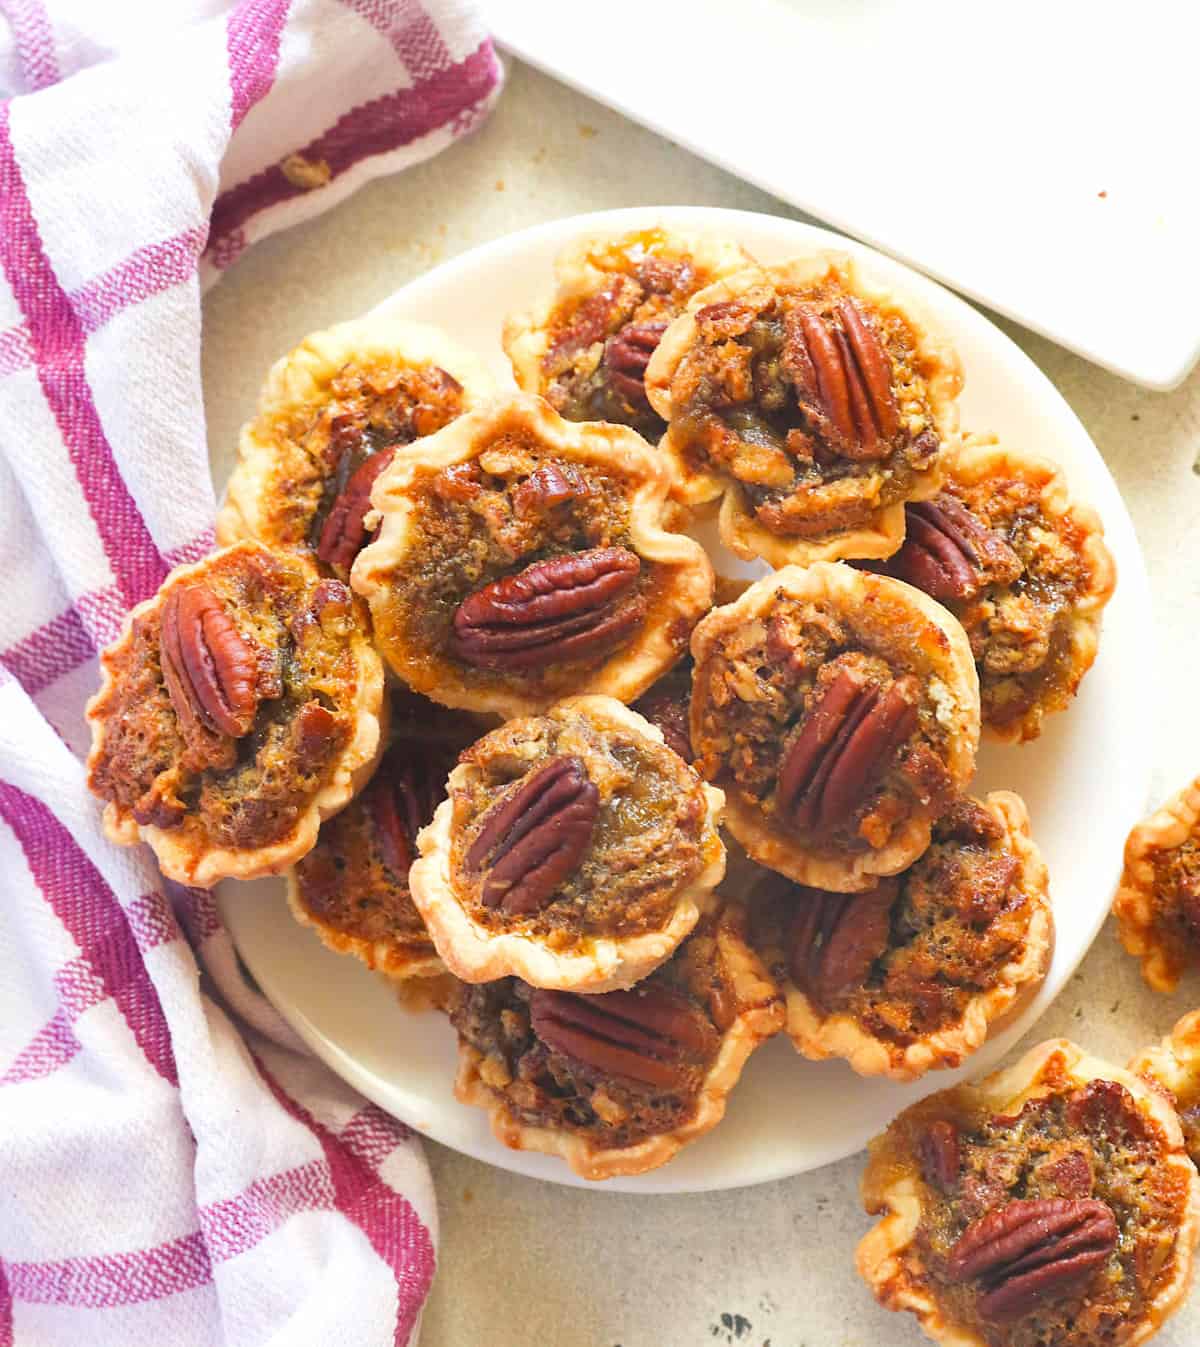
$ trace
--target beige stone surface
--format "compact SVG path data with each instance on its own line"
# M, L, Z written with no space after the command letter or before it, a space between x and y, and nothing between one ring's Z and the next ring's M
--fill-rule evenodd
M852 1273L853 1246L868 1224L856 1200L861 1157L789 1181L713 1195L643 1198L547 1185L494 1170L429 1143L441 1211L440 1271L424 1319L422 1347L877 1347L913 1347L924 1339L907 1320L880 1311ZM255 247L205 301L204 379L215 474L223 482L235 439L270 361L312 329L360 313L427 268L467 248L528 225L583 211L643 204L705 204L796 215L791 209L529 69L515 67L496 113L482 131L425 166L369 186L333 212ZM1200 479L1192 467L1200 452L1200 370L1171 395L1145 393L1007 322L1000 323L1061 389L1098 444L1129 504L1151 571L1158 645L1146 654L1146 682L1129 690L1128 714L1143 723L1157 747L1156 801L1200 770ZM1142 988L1134 963L1120 952L1110 924L1032 1037L1067 1034L1119 1062L1200 1002L1200 977L1187 978L1176 996L1164 999ZM1164 1347L1200 1342L1200 1296L1158 1338ZM1127 260L1096 284L1132 283Z

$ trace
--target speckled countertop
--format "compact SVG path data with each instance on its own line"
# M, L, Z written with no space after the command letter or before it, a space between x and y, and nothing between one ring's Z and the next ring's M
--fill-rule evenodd
M925 1340L908 1319L879 1310L853 1272L853 1247L868 1225L856 1198L861 1156L786 1182L718 1194L647 1198L563 1188L516 1177L428 1143L441 1212L440 1269L424 1318L422 1347L877 1347L912 1347ZM224 481L238 427L251 411L261 378L272 361L311 330L364 311L416 275L465 249L532 224L585 211L645 204L697 204L794 214L788 207L525 67L514 66L498 110L480 132L419 169L370 185L334 211L253 248L206 300L203 362L214 472ZM1200 718L1194 706L1200 659L1200 479L1192 467L1200 452L1200 370L1171 395L1143 392L1008 322L1000 322L1072 404L1103 453L1128 503L1145 553L1153 586L1158 645L1146 653L1146 687L1130 689L1127 714L1142 721L1157 745L1156 801L1200 770ZM1057 1033L1077 1037L1095 1052L1119 1062L1200 1002L1200 978L1192 977L1172 999L1148 993L1108 927L1029 1041ZM1156 1340L1166 1347L1200 1342L1200 1294Z

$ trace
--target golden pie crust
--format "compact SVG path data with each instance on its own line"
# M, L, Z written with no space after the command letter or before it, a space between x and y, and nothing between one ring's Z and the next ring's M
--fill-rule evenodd
M1000 848L1017 857L1020 863L1019 883L1029 905L1028 923L1023 938L1009 961L997 971L992 985L969 998L959 1017L944 1027L903 1045L868 1031L856 1017L846 1012L823 1014L789 977L783 985L787 1004L786 1030L800 1054L810 1059L844 1058L859 1075L912 1081L931 1070L955 1068L1024 1010L1041 985L1053 954L1054 929L1046 866L1031 835L1028 811L1022 799L1013 792L992 792L981 803L1005 832Z
M681 657L693 624L712 605L713 569L700 543L663 527L670 481L669 466L635 432L617 425L566 422L541 398L518 393L463 416L442 431L397 452L391 464L376 483L371 499L380 519L378 537L358 555L351 584L370 604L376 643L395 673L411 688L448 706L511 717L536 713L568 694L600 694L631 702ZM513 441L534 447L543 461L595 473L597 482L619 484L624 502L619 507L627 534L619 541L648 567L646 614L625 644L595 663L581 661L568 676L547 675L545 667L520 672L472 668L451 654L444 640L440 651L418 645L399 613L394 588L409 567L418 539L417 511L423 497L457 465L485 463L513 461L509 451L496 447ZM506 570L487 576L489 582L516 573L545 554L544 549L514 559ZM463 596L483 586L476 582Z
M488 1084L489 1061L460 1035L459 1064L454 1093L460 1102L486 1109L494 1136L510 1149L535 1151L561 1157L578 1176L594 1181L643 1173L666 1164L686 1145L712 1130L724 1116L728 1095L736 1085L749 1055L783 1026L783 1008L776 987L745 939L745 910L733 901L706 917L697 937L711 930L720 967L725 1015L729 1017L715 1058L697 1094L691 1117L681 1126L622 1147L605 1147L588 1137L564 1129L523 1123L500 1090Z
M478 983L512 975L536 987L594 993L630 987L667 960L695 925L725 873L725 851L718 832L723 800L722 792L696 779L705 810L699 831L699 869L680 879L668 919L657 929L621 935L595 935L559 948L547 938L529 929L533 923L513 918L509 930L493 931L472 916L458 894L452 873L456 846L455 795L483 779L479 766L462 761L449 777L450 798L438 807L432 823L419 834L420 857L410 871L410 888L438 952L449 970L465 982ZM567 699L546 712L546 719L556 722L589 772L589 776L602 790L606 764L599 760L572 726L581 719L601 733L614 729L664 745L663 733L640 715L609 697L587 696Z
M719 528L722 541L742 558L761 558L776 567L849 558L882 558L898 549L904 537L904 500L876 505L865 524L830 528L826 534L800 537L775 533L758 520L739 483L718 468L697 463L689 453L670 390L678 368L697 337L696 311L709 306L762 296L765 292L800 291L831 283L864 302L880 317L899 319L907 330L914 345L919 385L899 392L899 414L915 425L926 418L920 409L922 389L928 403L929 427L937 432L944 453L958 445L958 397L962 384L961 366L954 349L930 324L913 300L866 280L849 254L826 250L765 268L753 266L718 281L693 297L684 313L669 326L651 360L644 379L649 402L669 426L660 446L675 460L679 481L676 494L685 505L695 508L720 499ZM888 469L880 468L868 474L832 479L815 488L831 512L846 506L851 495L878 499L887 483ZM925 469L916 471L906 498L914 501L934 495L942 481L938 457ZM871 480L867 491L857 489L866 476Z
M1124 871L1113 905L1120 940L1127 952L1141 960L1143 978L1155 991L1173 993L1185 968L1200 962L1200 931L1195 931L1179 906L1177 895L1162 894L1155 861L1188 847L1197 850L1196 881L1200 888L1200 776L1132 830L1126 842Z
M1012 1066L973 1084L961 1085L932 1096L909 1109L886 1132L871 1142L861 1188L865 1210L883 1218L860 1242L856 1254L857 1269L884 1308L914 1313L928 1337L948 1347L989 1347L975 1330L950 1320L930 1286L917 1238L926 1188L911 1151L899 1146L897 1124L912 1112L936 1118L941 1101L972 1111L1012 1117L1032 1098L1071 1090L1094 1080L1115 1081L1132 1095L1144 1117L1156 1128L1162 1139L1162 1166L1174 1173L1183 1197L1183 1212L1159 1287L1136 1323L1124 1323L1110 1341L1130 1347L1152 1336L1188 1293L1193 1252L1200 1234L1200 1179L1186 1153L1178 1118L1166 1095L1126 1069L1111 1066L1065 1039L1052 1039L1032 1048ZM1054 1340L1067 1347L1068 1339Z
M377 312L312 334L272 366L260 394L257 416L243 427L238 444L238 459L215 523L219 545L252 538L273 546L311 551L312 518L330 481L330 469L320 456L330 440L331 424L356 396L367 402L387 403L399 379L442 371L459 385L458 399L464 412L493 396L497 385L479 358L434 327ZM415 438L417 425L405 432Z
M1128 1064L1128 1069L1168 1092L1180 1116L1186 1146L1194 1164L1200 1159L1200 1083L1200 1009L1181 1016L1167 1036L1137 1053Z
M347 642L355 676L335 689L316 689L346 713L350 724L344 743L320 785L285 835L257 847L222 847L208 837L196 815L185 816L177 826L168 828L137 822L131 809L107 798L103 814L104 831L110 840L126 847L144 841L153 849L164 876L186 885L206 888L225 878L251 879L284 871L314 846L320 822L345 806L371 776L386 738L388 713L382 664L367 636L366 615L343 587L353 618ZM170 573L155 596L136 606L127 617L120 637L101 654L102 685L87 705L86 713L92 729L92 746L88 761L89 780L93 782L104 756L110 715L119 693L116 671L133 647L136 632L148 629L157 649L159 617L168 594L207 578L217 567L233 569L258 559L298 576L309 588L338 582L321 580L315 566L300 554L273 554L256 542L242 542Z
M964 631L954 618L925 594L901 582L861 572L843 564L819 562L807 567L788 566L755 582L733 603L715 609L697 625L691 642L696 669L691 707L691 744L699 759L703 756L704 722L708 709L705 663L717 654L726 635L750 628L770 613L778 597L832 610L865 648L901 657L906 668L921 678L923 695L932 706L934 720L945 733L945 765L954 792L962 793L973 775L979 732L979 699L976 669ZM773 823L757 802L746 797L724 768L707 774L726 791L725 824L752 859L802 884L841 893L871 889L879 876L895 874L913 862L928 847L935 811L918 806L893 829L884 846L852 853L806 845L788 830Z

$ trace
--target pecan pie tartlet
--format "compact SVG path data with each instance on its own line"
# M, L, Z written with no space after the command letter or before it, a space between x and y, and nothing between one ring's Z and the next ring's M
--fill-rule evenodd
M776 989L745 940L745 910L733 903L707 913L669 961L634 988L593 995L538 989L511 977L472 987L462 983L451 1017L459 1035L461 1056L455 1094L460 1101L487 1109L495 1135L508 1147L560 1155L578 1175L591 1180L641 1173L668 1162L682 1147L712 1129L723 1118L727 1098L753 1049L780 1029L784 1011Z
M751 265L751 260L738 244L656 228L612 238L587 238L571 246L555 260L556 292L534 311L509 318L502 337L519 385L528 392L542 394L567 420L612 422L631 426L649 439L658 440L666 426L647 401L643 380L648 362L669 322L678 316L695 293L719 279Z
M994 738L1013 743L1030 740L1040 733L1044 715L1066 708L1096 656L1102 613L1116 585L1115 564L1103 540L1102 524L1093 509L1072 501L1062 472L1047 460L1000 446L992 437L973 436L945 462L945 480L938 496L906 506L906 536L902 548L887 560L870 566L922 589L954 612L968 633L979 673L983 727Z
M609 697L569 698L541 716L510 721L465 750L449 780L449 797L417 840L422 855L409 873L413 896L444 962L458 977L475 984L511 974L540 987L598 992L629 987L667 959L693 927L724 872L724 848L716 831L723 798L663 743L663 735L648 721Z
M1167 1037L1140 1052L1129 1062L1129 1070L1169 1091L1175 1103L1188 1153L1193 1162L1200 1165L1200 1009L1181 1016Z
M1039 1044L1008 1070L934 1095L904 1111L871 1146L862 1186L865 1209L884 1218L858 1245L858 1269L885 1308L914 1312L931 1339L958 1347L1124 1347L1150 1337L1185 1296L1197 1234L1199 1179L1186 1153L1178 1120L1165 1095L1127 1071L1109 1066L1062 1039Z
M1045 866L1031 838L1027 810L1017 795L997 791L982 801L963 796L934 824L931 845L911 867L862 893L842 894L798 886L779 875L765 876L755 890L751 910L751 942L787 995L787 1030L799 1052L812 1059L845 1058L858 1073L911 1080L931 1069L958 1067L994 1031L1022 1010L1042 983L1053 949L1053 925Z
M435 432L494 393L495 384L477 357L435 328L386 315L373 315L313 334L273 366L260 395L258 415L241 430L238 463L228 483L226 502L217 516L217 538L221 545L252 537L273 547L306 550L339 578L346 579L355 557L369 536L363 521L374 481L389 461L393 449Z
M692 643L694 666L690 738L699 774L725 789L727 826L753 859L805 885L842 892L863 890L912 863L928 845L931 826L972 778L979 728L978 682L965 633L949 613L915 588L831 562L786 568L755 582L736 602L716 609L697 626Z
M1144 980L1157 991L1173 993L1185 968L1200 965L1200 776L1162 807L1132 830L1126 842L1124 872L1113 906L1120 938L1126 950L1140 959Z
M368 641L365 613L343 582L321 576L302 554L274 554L256 542L243 542L169 574L156 596L134 608L119 639L102 654L103 685L87 706L94 741L88 762L90 790L105 802L104 827L110 839L125 846L146 840L167 877L204 888L225 877L250 878L282 871L312 849L320 821L341 809L368 778L378 757L387 709L382 664Z
M773 565L855 557L884 557L896 550L904 536L904 502L927 498L938 490L940 453L957 442L957 396L962 382L958 359L950 347L930 330L909 301L866 283L849 257L836 253L819 253L764 269L750 268L700 291L664 335L646 371L645 384L650 404L669 424L662 445L680 466L682 502L693 507L722 497L719 523L722 540L742 557L760 556Z
M669 466L628 427L566 422L541 398L518 393L461 418L436 435L397 452L371 497L382 518L378 538L358 556L351 582L370 604L377 643L394 670L410 687L446 705L509 716L536 713L569 693L600 693L632 701L685 652L691 628L712 603L713 572L702 547L690 537L664 531L662 520L669 484Z

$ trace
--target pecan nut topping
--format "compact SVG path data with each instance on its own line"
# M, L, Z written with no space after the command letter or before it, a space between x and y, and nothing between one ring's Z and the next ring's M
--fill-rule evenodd
M916 726L919 684L913 675L905 675L882 691L853 669L842 669L810 709L781 762L776 796L783 815L800 829L832 829L849 819L867 796L890 757Z
M888 948L890 912L899 888L896 879L883 879L874 889L851 896L806 888L799 889L799 907L791 925L789 941L789 968L796 985L817 1008L827 1013L845 993L862 985L876 959Z
M542 464L532 471L529 476L515 487L513 495L517 513L529 515L561 505L570 500L585 497L589 490L587 482L575 466L569 463L559 464L551 461Z
M449 648L457 658L475 667L498 670L520 670L547 663L600 658L624 643L645 615L645 600L636 591L641 571L640 557L623 547L606 547L558 556L535 562L516 574L493 582L463 599L454 616Z
M578 758L560 757L545 764L487 813L466 857L467 870L484 873L480 897L485 906L514 915L526 915L546 907L564 880L577 869L589 844L599 810L599 793Z
M530 997L530 1017L534 1032L545 1046L606 1076L613 1076L662 1089L685 1090L716 1049L718 1036L713 1024L685 997L658 985L588 996L538 989Z
M445 796L445 777L450 765L436 754L432 755L421 744L409 744L403 756L394 747L367 789L366 801L375 830L377 842L384 864L396 875L404 879L416 858L416 839L418 834L432 819L438 805Z
M964 1232L950 1251L947 1266L949 1278L959 1283L974 1282L979 1286L978 1309L983 1318L1003 1323L1030 1313L1045 1297L1060 1296L1077 1286L1105 1263L1116 1244L1117 1225L1110 1207L1096 1199L1018 1199L977 1219Z
M374 483L391 462L393 454L386 450L371 455L359 465L335 499L322 525L315 549L319 559L336 570L347 572L367 539L364 518L370 507L370 496Z
M958 1183L961 1158L961 1150L958 1130L952 1122L938 1119L922 1135L916 1145L922 1173L926 1181L948 1194L954 1191Z
M603 360L611 386L634 407L643 408L648 406L644 384L645 373L650 360L659 344L668 324L663 320L627 324L607 343Z
M858 461L885 458L900 427L899 411L893 390L890 359L877 330L853 298L845 298L832 311L840 328L808 306L801 306L789 311L785 319L786 335L782 365L794 384L801 405L812 417L826 439L841 456Z
M161 667L167 692L187 738L239 738L250 732L260 700L258 659L256 651L243 637L215 594L205 585L172 588L163 605L161 615Z
M989 583L1008 583L1020 576L1024 565L1005 539L982 523L955 497L944 492L933 499L906 505L906 540L897 553L879 568L889 575L909 583L941 602L974 600Z

